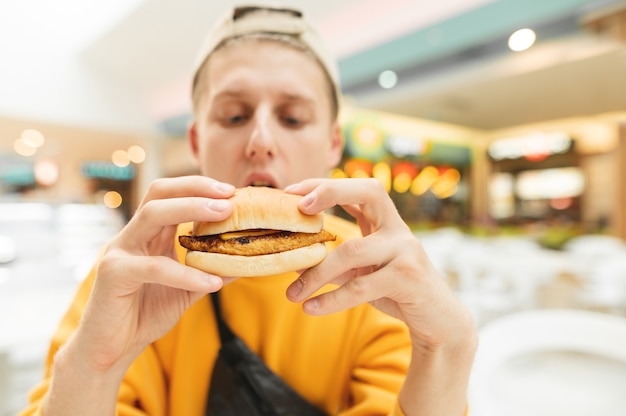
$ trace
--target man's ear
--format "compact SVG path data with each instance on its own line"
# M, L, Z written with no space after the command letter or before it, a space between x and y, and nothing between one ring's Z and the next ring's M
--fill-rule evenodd
M328 169L333 168L337 166L341 160L343 152L344 140L340 125L337 120L332 126L331 137L331 141L329 150Z
M188 139L190 148L196 167L199 167L199 156L198 139L197 126L195 121L190 124L188 131Z

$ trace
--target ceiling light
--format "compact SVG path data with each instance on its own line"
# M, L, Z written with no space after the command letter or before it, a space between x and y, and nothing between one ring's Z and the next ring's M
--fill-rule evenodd
M379 85L383 88L386 89L390 89L394 87L397 83L398 79L397 75L394 71L390 70L386 70L382 72L381 72L378 78Z
M516 31L509 37L508 44L509 48L514 51L523 51L529 48L534 44L536 39L536 35L534 31L528 28L524 28Z

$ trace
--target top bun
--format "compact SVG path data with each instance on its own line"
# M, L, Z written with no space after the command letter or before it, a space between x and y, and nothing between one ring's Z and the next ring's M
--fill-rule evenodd
M263 187L247 187L237 189L230 199L233 204L233 213L226 219L219 222L194 222L193 234L197 236L204 235L213 235L228 232L252 229L266 229L313 233L321 231L323 224L323 214L311 215L303 214L298 208L298 203L302 197L298 195L290 194L278 189Z

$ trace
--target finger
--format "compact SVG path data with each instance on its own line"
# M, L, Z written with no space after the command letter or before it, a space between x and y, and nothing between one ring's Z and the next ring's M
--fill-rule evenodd
M355 205L342 205L342 208L351 216L355 219L360 228L361 233L364 237L368 235L375 231L369 222L368 223L359 206Z
M144 247L147 242L154 238L166 227L193 221L201 221L214 222L226 219L232 213L232 201L221 199L211 199L196 197L182 197L178 198L150 200L141 207L128 224L123 234L118 238L118 242L125 248L130 251Z
M212 178L196 175L171 178L163 178L152 181L141 205L150 200L159 199L174 198L195 196L199 197L222 198L227 198L233 195L235 189L232 185L218 181Z
M371 274L362 276L349 280L343 285L333 290L308 299L303 303L302 307L305 313L313 315L324 315L346 310L367 302L371 302L385 297L389 286L390 275L381 271L377 271Z
M378 229L385 224L397 226L401 224L405 225L381 182L376 179L370 178L366 179L320 179L306 180L294 186L288 188L291 192L306 193L298 205L305 214L314 214L337 205L346 206L359 206L365 219Z
M362 235L367 235L373 232L372 227L367 223L360 207L355 204L344 204L340 206L351 216L356 220L360 227ZM302 195L304 195L311 192L325 180L323 179L318 180L315 179L311 180L307 180L299 183L293 184L285 188L286 192Z
M383 241L373 235L366 238L348 240L329 253L325 260L316 266L303 272L298 279L287 288L287 298L294 302L301 302L311 296L328 283L343 284L355 275L356 270L380 268L392 255L388 249L381 249Z
M129 278L138 285L151 283L194 292L208 293L219 290L223 285L223 280L219 277L194 268L183 265L172 259L164 256L138 256L118 255L113 251L108 257L104 258L100 265L98 275L103 276L115 276L121 281ZM130 294L137 289L129 287L128 283L124 284Z

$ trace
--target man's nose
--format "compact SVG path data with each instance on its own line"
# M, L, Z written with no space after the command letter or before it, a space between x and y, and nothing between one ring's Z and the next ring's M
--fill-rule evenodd
M261 160L267 158L272 158L275 154L275 141L272 132L272 115L270 109L263 107L257 109L254 118L254 126L251 133L246 151L248 158L252 159Z

